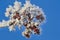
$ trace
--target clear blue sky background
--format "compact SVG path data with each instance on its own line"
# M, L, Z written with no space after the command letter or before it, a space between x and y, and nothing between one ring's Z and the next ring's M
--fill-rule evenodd
M36 4L37 6L42 7L45 13L47 20L46 18L46 23L42 25L42 30L43 28L42 35L36 36L38 35L32 35L32 37L28 39L27 39L21 35L22 31L23 30L19 30L17 29L16 31L10 32L9 31L7 27L5 28L0 28L0 40L60 40L60 1L58 0L31 0L32 5L33 4ZM6 7L8 7L8 5L13 5L14 1L15 0L0 0L0 20L1 22L4 18L4 20L8 20L9 19L4 16L4 15ZM25 1L25 0L17 0L23 3L24 5Z

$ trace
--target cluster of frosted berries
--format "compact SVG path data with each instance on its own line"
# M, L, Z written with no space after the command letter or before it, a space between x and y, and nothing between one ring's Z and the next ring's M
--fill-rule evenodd
M38 34L39 35L40 34L40 30L39 25L41 25L41 23L45 20L45 16L42 10L42 8L37 7L39 6L33 5L31 4L29 0L27 0L25 4L24 5L23 7L21 3L22 2L15 1L14 5L13 6L9 5L8 9L7 7L6 10L5 16L10 18L9 19L8 21L4 21L4 19L1 23L0 21L0 27L3 27L8 26L10 31L15 30L15 26L18 25L19 30L22 26L23 24L25 28L26 28L24 32L22 32L23 36L27 37L28 38L29 38L31 33Z

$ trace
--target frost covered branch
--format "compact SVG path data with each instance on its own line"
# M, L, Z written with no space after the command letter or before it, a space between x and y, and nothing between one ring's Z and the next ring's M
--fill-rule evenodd
M4 19L1 23L0 21L0 28L3 27L4 27L8 26L10 31L15 30L15 26L18 25L19 30L22 26L23 24L26 28L24 32L22 32L23 36L27 37L28 38L29 38L31 33L34 32L34 34L40 34L40 31L39 24L40 26L43 21L44 23L45 17L44 13L41 7L40 9L38 6L34 5L31 4L29 0L26 0L26 4L25 2L24 6L22 6L21 2L16 1L14 2L14 6L9 5L8 9L7 7L6 9L5 16L11 18L7 21L4 21Z

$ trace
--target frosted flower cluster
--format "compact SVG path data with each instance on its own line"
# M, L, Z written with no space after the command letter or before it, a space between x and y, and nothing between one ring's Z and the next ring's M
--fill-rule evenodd
M13 6L9 5L8 9L7 7L6 9L5 16L9 18L9 20L8 21L2 20L2 22L0 22L0 28L8 26L10 32L11 31L15 30L15 28L16 24L18 27L19 30L22 26L23 24L25 28L26 29L22 32L23 36L24 36L28 38L30 38L30 34L32 33L40 35L38 34L40 34L40 30L39 26L40 26L43 21L44 23L45 17L44 12L41 10L43 9L38 7L38 6L31 4L29 0L25 0L27 1L25 3L23 7L22 4L23 3L16 1L15 1Z

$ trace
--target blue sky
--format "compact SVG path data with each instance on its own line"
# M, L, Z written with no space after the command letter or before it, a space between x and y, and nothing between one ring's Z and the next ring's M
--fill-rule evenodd
M7 27L5 28L0 28L0 40L60 40L60 24L59 26L60 22L60 17L59 19L60 15L60 1L58 0L37 0L39 1L35 0L31 0L31 3L43 8L44 11L46 16L46 23L42 25L43 32L42 30L42 35L36 36L38 35L31 35L31 38L27 39L21 35L22 31L23 30L19 30L17 29L16 31L10 32L9 31ZM4 15L6 7L8 7L8 5L13 5L13 4L15 0L0 0L0 20L1 22L4 18L4 20L8 20L9 19L4 16ZM25 1L25 0L17 0L23 3L24 5Z

